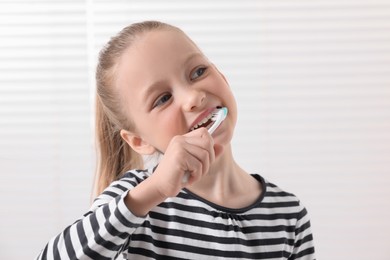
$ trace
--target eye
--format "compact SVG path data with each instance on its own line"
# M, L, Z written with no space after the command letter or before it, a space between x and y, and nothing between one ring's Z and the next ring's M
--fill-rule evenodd
M203 75L207 69L206 67L199 67L190 75L190 79L193 80L195 80Z
M170 93L166 93L161 96L154 102L153 107L153 108L163 105L171 99L172 95Z

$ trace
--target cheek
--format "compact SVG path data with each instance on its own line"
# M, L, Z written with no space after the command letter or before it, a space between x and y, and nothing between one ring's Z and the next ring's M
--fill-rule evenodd
M183 124L180 116L173 113L162 113L153 120L152 119L152 123L150 131L152 136L153 136L153 140L154 146L164 153L171 140L175 136L184 134L182 128L184 124Z
M224 90L220 90L221 96L224 102L225 102L229 109L228 113L231 114L231 117L233 120L235 124L237 120L237 104L235 98L231 89L227 84L223 89Z
M234 122L235 125L237 121L238 112L237 109L237 104L235 99L232 93L231 95L230 101L231 105L230 106L232 111ZM231 93L233 92L229 92Z
M229 108L228 115L230 117L232 125L230 126L234 128L237 122L238 115L237 104L235 98L231 89L228 85L225 85L224 89L219 93L223 93L222 96L222 98L225 103L228 107Z

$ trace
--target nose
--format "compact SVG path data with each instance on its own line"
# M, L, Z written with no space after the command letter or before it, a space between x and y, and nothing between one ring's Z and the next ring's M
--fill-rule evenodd
M185 92L185 97L183 100L183 107L184 111L188 111L189 112L193 111L202 106L206 98L206 94L204 91L197 89L187 89L186 94Z

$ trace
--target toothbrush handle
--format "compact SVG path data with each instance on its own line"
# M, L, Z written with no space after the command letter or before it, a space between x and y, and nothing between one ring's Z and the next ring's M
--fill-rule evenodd
M189 179L190 175L190 174L187 170L184 174L184 175L182 179L182 183L187 183Z
M213 122L213 124L208 130L209 133L212 134L213 134L213 133L220 124L221 122L216 121L214 124Z

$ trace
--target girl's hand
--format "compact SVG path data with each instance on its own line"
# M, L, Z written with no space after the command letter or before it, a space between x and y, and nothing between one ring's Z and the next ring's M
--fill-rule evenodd
M177 195L182 188L201 179L204 175L208 173L210 165L215 161L214 143L213 139L206 128L199 128L184 135L173 137L168 146L160 163L152 176L158 185L157 189L163 197L172 197ZM188 182L183 182L184 174L188 174Z

